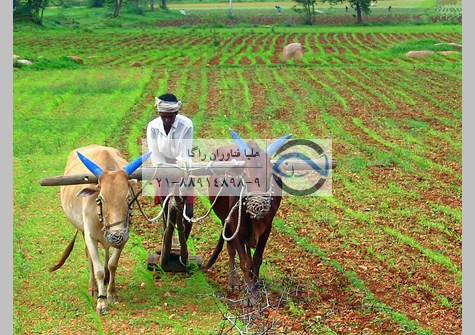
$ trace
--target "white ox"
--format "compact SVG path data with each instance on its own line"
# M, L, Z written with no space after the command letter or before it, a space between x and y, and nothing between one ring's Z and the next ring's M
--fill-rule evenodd
M92 295L97 292L98 296L96 308L96 313L101 314L107 311L107 305L116 298L115 275L120 255L128 239L129 227L131 223L131 208L137 180L129 180L129 175L133 172L149 157L150 153L136 159L129 164L117 149L98 145L92 145L72 151L69 155L64 175L84 174L90 171L98 178L97 185L78 185L62 186L60 191L62 206L68 218L77 229L75 235L58 264L52 267L49 271L54 271L60 268L68 257L73 247L77 232L81 231L84 237L88 255L90 272L89 289ZM104 268L99 255L98 242L104 247L105 263L108 267ZM114 247L112 255L109 260L109 247ZM108 280L107 293L105 289Z

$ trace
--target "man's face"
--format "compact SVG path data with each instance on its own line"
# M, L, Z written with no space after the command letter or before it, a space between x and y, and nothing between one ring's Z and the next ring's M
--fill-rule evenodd
M163 122L166 127L171 127L173 124L176 118L176 115L179 113L175 112L177 113L159 113L159 115L161 118Z

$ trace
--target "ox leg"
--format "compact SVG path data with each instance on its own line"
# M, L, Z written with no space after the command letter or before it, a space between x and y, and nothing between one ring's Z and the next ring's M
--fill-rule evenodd
M233 241L238 253L240 262L240 266L244 276L244 288L246 293L246 297L243 301L243 307L249 307L257 304L257 300L254 296L254 292L255 288L252 281L250 276L251 262L251 256L246 250L244 243L240 243L239 236Z
M269 223L268 227L260 237L253 256L252 273L252 279L254 284L258 282L260 269L262 262L263 254L268 238L269 237L272 225L270 224Z
M101 262L100 257L98 250L98 245L97 241L93 240L89 233L85 233L85 240L88 252L90 257L92 261L94 275L98 289L98 296L96 308L96 313L100 315L101 314L107 312L107 300L105 287L104 282L105 275L105 271L104 267Z
M246 251L244 244L238 235L233 241L233 245L238 254L239 258L240 267L243 273L244 277L244 282L246 290L249 290L252 286L250 275L250 256Z
M229 258L228 264L229 268L229 272L228 285L230 289L234 289L235 285L236 287L238 282L237 273L237 269L235 263L235 258L236 250L232 244L232 243L228 242L227 245L228 254Z
M109 284L107 290L107 296L108 302L110 302L114 301L117 297L115 282L116 275L116 271L117 269L120 256L123 249L118 249L114 248L112 255L112 256L108 262L108 267L110 275L110 279Z
M104 284L107 286L110 280L110 272L108 267L105 267L105 273ZM108 264L109 262L109 256L110 256L109 252L109 248L105 248L104 255L105 257L104 264Z
M97 291L98 291L96 283L94 276L94 272L92 260L88 251L87 245L85 248L85 253L88 260L89 272L89 281L88 290L91 296L93 297L97 295ZM85 241L85 235L83 231L82 234Z
M89 281L88 292L89 290L91 296L93 296L93 297L97 295L98 290L95 278L94 277L94 270L92 260L89 254L87 247L85 248L87 259L88 257L89 273Z
M245 249L249 259L249 275L252 281L253 275L253 260L252 255L251 248L246 242L245 247ZM253 283L254 285L254 280Z

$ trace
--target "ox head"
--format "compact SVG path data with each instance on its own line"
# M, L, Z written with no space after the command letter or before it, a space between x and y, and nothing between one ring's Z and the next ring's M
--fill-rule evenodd
M270 202L273 194L274 179L273 174L273 168L271 158L284 144L292 135L288 134L276 140L269 145L265 151L261 149L255 141L251 141L245 142L234 130L230 129L231 134L235 143L239 148L241 152L245 153L246 162L244 166L243 174L246 182L247 191L246 192L246 211L252 218L259 219L267 215L271 206Z
M113 171L108 170L104 170L91 160L86 157L79 152L77 154L82 163L98 178L98 183L93 187L85 187L76 195L79 197L87 197L96 196L96 201L98 208L98 216L103 225L104 235L107 241L115 248L122 248L128 240L129 227L131 219L131 211L133 192L136 184L136 180L129 180L129 176L152 154L148 153L134 160L122 169L118 169Z

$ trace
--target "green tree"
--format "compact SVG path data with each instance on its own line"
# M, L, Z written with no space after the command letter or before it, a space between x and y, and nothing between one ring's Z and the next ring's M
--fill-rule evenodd
M116 18L120 15L120 11L122 6L123 0L113 0L114 8L114 12L113 16Z
M43 20L43 13L45 9L48 4L48 0L13 0L13 16L15 20L27 20L41 25Z
M373 0L346 0L350 5L351 7L355 9L357 18L357 22L358 24L362 24L363 22L362 17L362 13L366 14L370 14L371 10L370 11L370 6L373 1L376 2ZM343 3L343 1L339 0L319 0L324 3L327 2L330 4Z
M313 18L315 11L315 4L317 0L293 0L298 4L293 7L293 10L300 13L303 12L305 15L305 23L310 25L313 24ZM298 8L301 7L303 8Z

